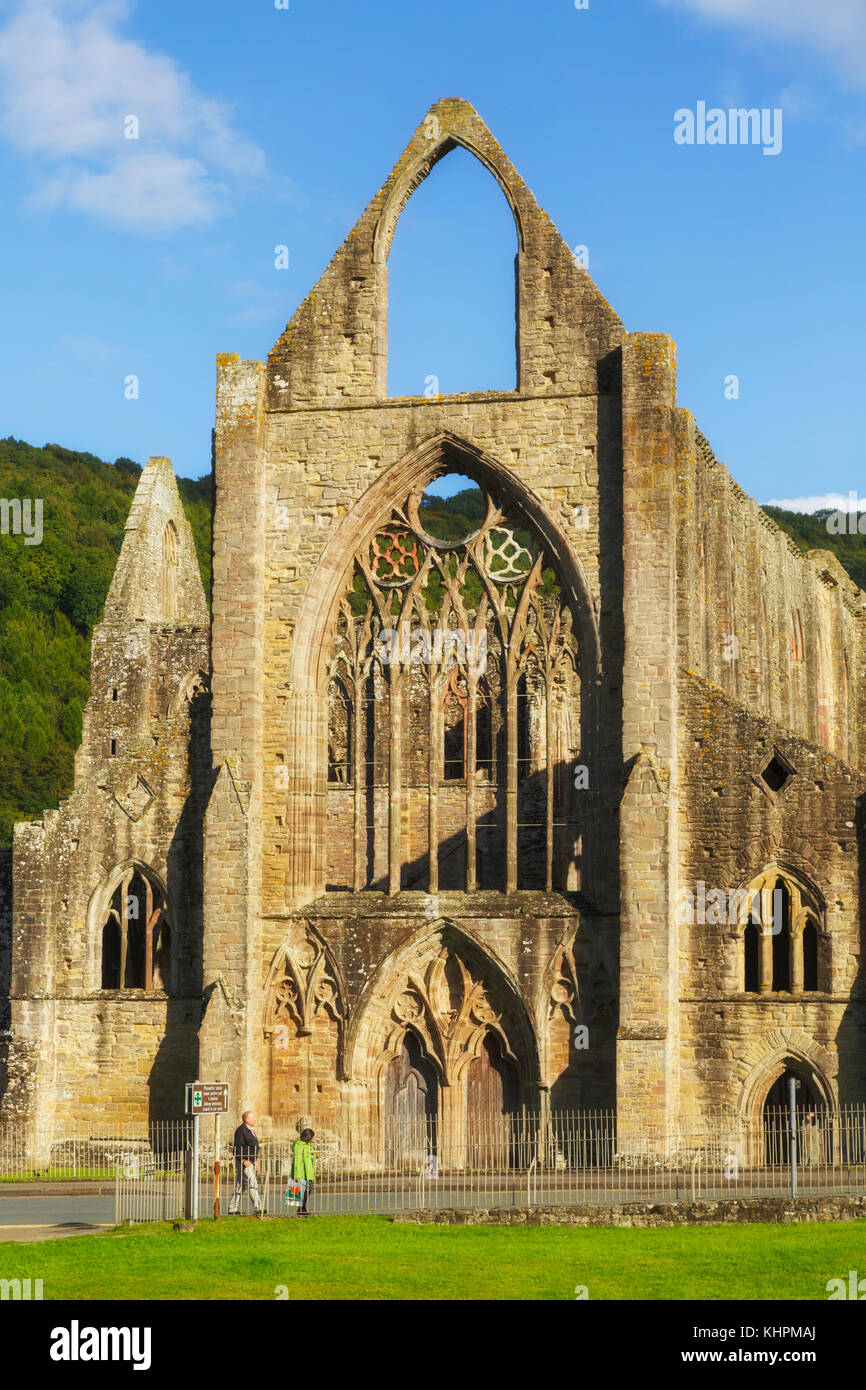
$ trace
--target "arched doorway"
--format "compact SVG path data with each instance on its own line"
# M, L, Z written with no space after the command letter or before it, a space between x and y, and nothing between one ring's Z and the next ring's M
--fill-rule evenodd
M805 1071L788 1066L770 1087L763 1107L762 1116L764 1143L764 1161L769 1166L785 1166L790 1162L790 1137L789 1088L790 1078L794 1079L796 1086L796 1120L798 1144L798 1163L806 1166L822 1161L825 1155L825 1108L823 1100L809 1075Z
M518 1080L513 1065L503 1054L500 1042L493 1032L487 1032L478 1053L468 1065L466 1085L467 1125L467 1154L471 1166L503 1167L511 1165L515 1142L514 1124L518 1108Z
M388 1162L415 1165L436 1151L436 1127L438 1108L438 1082L434 1068L424 1055L418 1037L410 1030L405 1033L398 1053L388 1064L384 1077L383 1096L385 1119L385 1142Z

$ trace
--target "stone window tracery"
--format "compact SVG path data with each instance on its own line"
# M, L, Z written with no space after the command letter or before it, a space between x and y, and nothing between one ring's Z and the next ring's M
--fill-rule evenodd
M425 531L420 492L413 492L389 514L358 551L339 606L328 669L328 771L330 824L340 828L342 851L335 835L329 875L331 886L349 888L499 889L565 887L576 841L570 768L578 756L580 720L579 652L573 616L560 579L538 535L513 504L489 490L484 493L485 518L464 540L437 538Z
M765 870L741 893L739 906L741 934L741 987L746 993L761 994L776 992L799 994L820 989L823 971L820 954L823 913L817 893L810 885L777 866L772 866Z
M149 875L137 868L131 868L114 890L102 928L101 943L101 988L110 989L169 990L171 958L171 931L163 892Z

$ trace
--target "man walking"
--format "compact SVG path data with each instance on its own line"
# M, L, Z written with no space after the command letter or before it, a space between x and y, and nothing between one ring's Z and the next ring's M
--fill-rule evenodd
M300 1184L300 1209L298 1215L309 1216L308 1201L314 1186L316 1170L316 1155L312 1145L314 1130L305 1127L293 1146L292 1178Z
M258 1187L257 1174L259 1143L255 1130L255 1115L251 1110L243 1113L241 1125L235 1130L233 1142L236 1176L236 1186L229 1208L229 1214L237 1214L244 1189L248 1190L256 1214L262 1210Z

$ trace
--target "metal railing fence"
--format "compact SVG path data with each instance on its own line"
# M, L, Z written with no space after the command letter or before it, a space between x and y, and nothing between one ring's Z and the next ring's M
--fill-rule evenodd
M713 1201L791 1195L789 1112L766 1109L756 1123L723 1113L684 1115L673 1124L617 1119L613 1111L556 1111L545 1116L530 1112L450 1121L402 1120L380 1125L322 1119L304 1120L315 1132L316 1174L307 1209L318 1214L353 1214L447 1208ZM40 1145L26 1130L0 1129L0 1186L24 1179L100 1180L114 1184L116 1220L148 1221L178 1218L192 1209L192 1119L136 1125L81 1128ZM270 1216L295 1214L293 1152L298 1130L261 1130L255 1185L237 1181L237 1166L226 1121L218 1148L209 1121L202 1119L199 1138L198 1213L205 1218L214 1212L216 1161L220 1164L219 1196L222 1215L236 1204L242 1212L262 1211ZM797 1115L797 1193L802 1196L866 1195L866 1105Z

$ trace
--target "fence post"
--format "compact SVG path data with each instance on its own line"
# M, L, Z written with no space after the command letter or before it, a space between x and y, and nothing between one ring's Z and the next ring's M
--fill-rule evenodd
M790 1076L788 1081L789 1105L789 1148L791 1183L791 1196L796 1198L797 1194L797 1128L796 1105L796 1090L797 1082L795 1076Z

